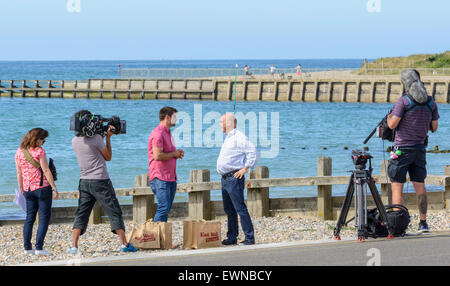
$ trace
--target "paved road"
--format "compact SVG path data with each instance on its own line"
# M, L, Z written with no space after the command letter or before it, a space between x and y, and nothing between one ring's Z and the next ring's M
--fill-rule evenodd
M370 265L393 266L408 266L427 265L450 266L450 232L436 232L431 234L413 235L391 240L383 239L370 239L363 243L359 243L355 239L339 241L327 240L311 242L299 242L279 244L261 244L250 246L232 246L209 249L161 251L150 253L123 254L116 257L82 259L77 261L76 257L70 261L57 261L28 264L29 265L61 265L104 266L361 266Z
M338 241L327 241L319 243L299 243L224 247L216 249L181 251L172 251L156 254L134 255L103 261L83 261L82 265L111 265L167 266L278 266L282 265L293 266L307 265L311 266L334 265L356 265L363 266L369 264L388 266L404 265L408 266L419 265L450 265L450 232L442 232L438 233L425 234L389 240L383 239L370 239L363 243L359 243L354 240Z

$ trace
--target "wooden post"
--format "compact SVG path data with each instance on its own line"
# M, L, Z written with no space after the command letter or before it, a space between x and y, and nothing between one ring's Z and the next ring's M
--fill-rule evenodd
M190 219L201 219L210 220L214 217L211 210L210 195L210 190L206 190L208 191L203 191L189 192L189 203L188 210ZM207 169L200 170L190 170L190 183L203 182L210 182L210 171Z
M324 220L332 220L333 218L332 192L332 186L320 186L319 184L318 189L317 203L318 211L318 217ZM318 176L332 176L332 159L329 157L318 157Z
M446 101L444 102L449 103L450 103L450 82L447 82L446 84L445 95Z
M131 79L129 79L128 82L128 86L127 99L130 99L131 97Z
M376 83L374 80L371 84L371 103L374 103L376 99Z
M274 87L273 96L273 100L276 101L278 100L278 82L276 81L274 81Z
M101 218L103 214L103 210L101 206L98 202L95 202L95 203L89 218L88 224L100 224L102 223L102 219Z
M103 93L104 85L104 81L105 80L101 79L100 90L100 98L103 99Z
M247 80L244 80L243 83L243 100L246 101L247 101L247 89L248 85Z
M289 81L288 86L288 101L292 101L292 81Z
M133 196L133 221L139 224L143 223L149 219L154 217L156 210L156 206L154 202L154 194L149 194L147 195L139 195ZM149 187L148 174L144 174L135 177L135 182L134 187Z
M62 80L61 83L61 88L60 86L61 90L60 97L63 98L64 96L64 80Z
M301 101L304 102L305 100L306 85L304 81L302 81L301 97Z
M90 94L91 84L91 79L88 79L87 84L87 98L90 98Z
M361 81L358 81L357 83L356 94L357 98L357 102L361 102Z
M269 188L249 188L247 191L247 206L250 216L255 217L270 217L269 208ZM248 177L250 179L256 179L269 178L269 171L268 167L264 166L257 166L255 170L250 170Z
M260 101L262 100L263 86L262 87L263 83L262 81L259 81L258 86L258 100Z
M319 81L315 81L315 87L314 85L315 95L315 102L318 102L319 100L319 90L320 86L319 85Z
M444 201L444 206L447 210L450 209L450 180L447 180L447 178L445 184ZM445 168L444 175L446 176L450 176L450 165L447 165Z
M388 103L389 101L390 103L390 82L386 81L385 86L385 95L384 102Z
M22 97L25 97L26 95L25 87L26 88L27 88L26 84L26 80L23 80L22 85L23 90L22 91Z
M217 80L213 80L213 100L216 101L217 101L218 93L218 84Z
M345 80L343 83L341 98L341 102L347 102L346 93L347 95L347 83Z
M327 102L332 102L332 96L333 86L333 82L328 82L328 89L327 98Z
M77 90L78 82L79 81L75 80L74 90L73 94L73 98L76 98L77 96Z
M389 164L389 160L385 160L381 162L380 175L382 178L380 182L379 182L381 186L381 198L384 205L387 205L392 203L392 197L391 192L387 191L392 189L391 188L391 183L385 183L390 181L386 181L388 164ZM383 152L385 151L384 149Z
M233 89L232 82L230 81L228 81L228 100L232 100L233 99L232 95L233 97Z

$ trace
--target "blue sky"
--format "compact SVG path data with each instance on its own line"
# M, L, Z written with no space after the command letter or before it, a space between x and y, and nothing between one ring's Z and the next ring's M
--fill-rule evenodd
M81 11L72 13L67 10L67 2L77 0L0 0L0 25L1 31L0 60L82 60L207 59L268 59L373 58L393 56L405 56L418 53L436 53L450 50L450 22L447 15L450 10L450 1L396 0L380 0L382 11L373 13L367 10L366 5L369 0L322 0L308 1L296 0L260 1L244 0L209 1L201 0L167 0L163 1L139 0L116 1L96 0L80 0Z

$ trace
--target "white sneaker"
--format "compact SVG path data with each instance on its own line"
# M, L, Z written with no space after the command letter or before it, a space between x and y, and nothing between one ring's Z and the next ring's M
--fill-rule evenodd
M42 250L35 250L35 254L38 255L52 255L52 253L44 249Z
M34 255L35 254L35 250L24 250L24 254L27 255Z

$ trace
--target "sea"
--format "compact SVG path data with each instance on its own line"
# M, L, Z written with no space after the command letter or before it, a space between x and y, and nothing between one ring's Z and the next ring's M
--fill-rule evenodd
M112 137L113 156L111 161L107 163L109 174L115 188L125 188L134 186L135 176L149 172L147 147L149 133L159 124L158 113L163 106L174 106L185 119L172 129L177 145L185 151L185 157L177 162L178 183L188 182L191 169L210 169L211 181L220 181L215 167L223 136L218 128L219 121L217 117L226 112L238 112L250 119L239 127L250 136L257 134L255 143L259 152L258 165L268 166L270 177L317 176L317 161L320 156L332 157L332 175L349 175L348 171L354 169L351 157L351 150L367 147L374 158L372 163L375 174L379 174L382 160L389 160L389 153L384 152L390 143L374 136L366 145L362 143L393 104L367 103L328 103L272 102L225 102L190 100L120 100L37 98L18 98L0 97L0 195L13 194L17 184L14 156L21 140L28 130L38 126L48 130L50 135L43 146L48 156L54 160L58 173L57 186L60 192L77 190L80 175L76 158L71 145L74 133L69 130L70 117L78 110L87 109L105 117L118 116L127 122L127 133ZM242 67L247 64L256 68L269 68L272 64L280 68L293 68L300 63L303 68L359 68L364 59L294 59L290 60L171 60L137 61L0 61L0 79L83 80L90 78L118 78L118 64L123 68L232 68L237 64ZM437 146L442 150L450 150L450 144L447 138L450 131L450 105L439 104L439 131L430 135L429 148ZM270 198L309 197L317 196L317 186L305 187L271 188ZM428 174L443 174L445 166L450 162L450 154L428 154L427 159ZM0 203L0 220L11 219L24 219L25 213L13 203ZM54 200L53 207L76 206L77 200ZM346 186L333 186L333 195L345 195ZM221 191L212 191L211 200L221 200ZM131 204L132 197L119 197L120 204ZM187 201L187 194L177 194L175 202ZM406 191L413 192L413 186L405 185ZM438 191L440 187L428 186L429 190Z

